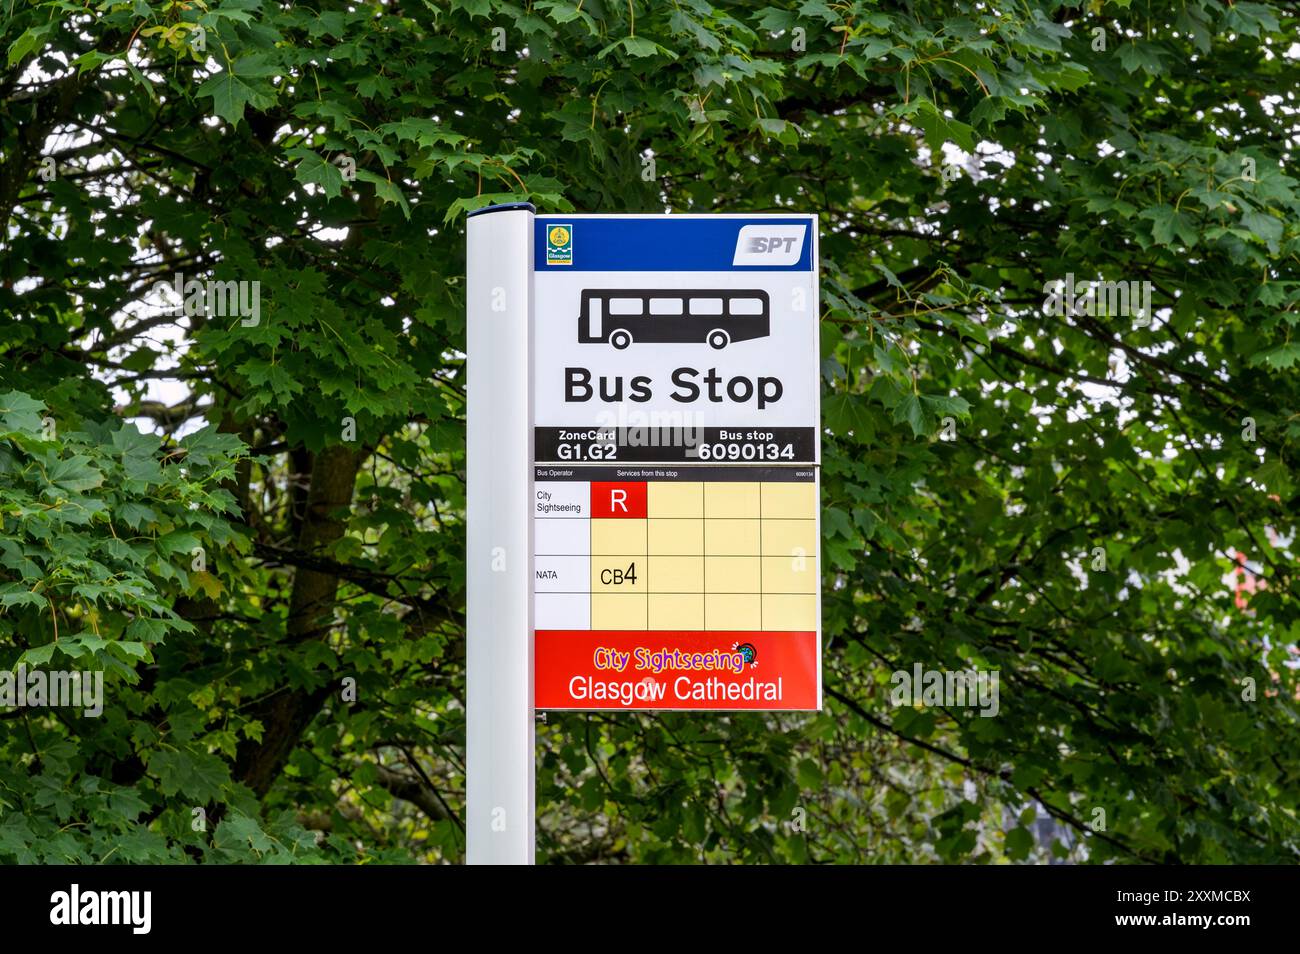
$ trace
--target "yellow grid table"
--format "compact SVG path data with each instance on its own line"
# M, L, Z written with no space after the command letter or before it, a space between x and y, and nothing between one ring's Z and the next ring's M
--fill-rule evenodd
M537 579L535 604L538 629L640 631L815 631L818 623L817 490L813 480L738 481L642 480L634 481L537 481L538 499L548 501L546 513L539 504L536 555ZM549 501L570 501L561 507Z

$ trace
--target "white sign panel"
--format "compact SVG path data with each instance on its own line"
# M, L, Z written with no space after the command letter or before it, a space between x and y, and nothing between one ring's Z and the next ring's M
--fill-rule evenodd
M535 648L534 704L541 709L813 710L820 707L819 382L816 221L812 216L569 216L537 216L533 236L533 596Z
M809 216L566 216L535 219L535 361L534 400L537 461L624 461L813 463L817 461L818 355L815 219Z

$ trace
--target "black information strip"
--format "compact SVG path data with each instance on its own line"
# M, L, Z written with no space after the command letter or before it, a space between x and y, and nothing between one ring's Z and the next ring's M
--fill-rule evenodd
M770 467L766 466L750 467L693 465L682 468L671 465L647 466L613 466L609 465L572 467L537 464L535 468L535 481L584 481L607 482L666 480L764 482L812 482L815 478L815 466Z
M482 897L483 887L473 869L453 864L421 867L422 882L411 877L411 867L395 864L307 864L288 869L275 865L209 863L182 865L0 865L0 889L4 892L6 927L29 938L48 933L51 950L88 946L89 941L117 937L132 951L152 941L173 951L194 944L196 897L215 910L239 910L239 917L208 918L200 927L211 942L247 949L250 923L258 926L259 937L329 950L341 941L375 944L373 909L412 910L428 903L430 883L452 904ZM1123 865L1000 865L979 869L969 865L845 865L756 865L748 875L773 897L793 895L815 877L830 890L832 882L872 898L899 923L924 924L935 919L935 898L942 897L945 917L978 923L1008 898L1016 898L1018 931L1058 937L1067 911L1070 937L1150 939L1165 934L1185 942L1170 948L1190 949L1186 937L1209 936L1212 949L1261 949L1265 939L1295 931L1295 866L1279 864L1169 868ZM582 881L588 932L627 930L626 899L639 883L649 891L662 888L664 875L656 865L626 864L611 878L600 865L573 868ZM672 870L676 890L698 896L719 892L715 865L680 865ZM513 920L526 925L554 915L554 899L528 890L524 880L512 897ZM770 941L770 925L761 918L740 919L728 931L738 943ZM287 913L319 908L322 896L349 899L328 917L288 917ZM75 883L80 901L94 892L98 902L93 908L77 904L77 925L69 923L68 901ZM537 862L557 864L570 858L544 842L538 846ZM445 861L463 860L463 842L442 849ZM138 892L107 901L103 892ZM499 883L503 868L482 875Z
M717 463L768 463L772 464L815 463L817 430L811 427L770 427L706 428L593 426L589 427L535 427L534 432L534 459L539 462L582 463L620 462Z

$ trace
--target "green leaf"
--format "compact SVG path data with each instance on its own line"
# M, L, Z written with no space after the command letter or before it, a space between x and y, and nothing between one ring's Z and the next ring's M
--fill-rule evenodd
M21 654L19 662L29 667L39 667L48 665L57 646L55 643L48 643L41 646L28 649Z
M237 814L223 821L219 827L222 831L222 838L236 841L245 844L256 852L267 852L275 848L275 842L267 836L254 818Z
M51 485L73 493L77 493L100 486L103 482L103 475L91 465L89 458L83 455L57 461L48 471L48 479Z
M464 10L472 17L486 17L490 15L491 9L491 5L490 0L453 0L452 8Z
M952 142L964 151L974 152L974 130L970 125L946 116L932 103L927 100L922 100L902 112L923 131L927 143L933 151L938 152L946 142Z
M1123 42L1117 51L1118 59L1125 70L1130 73L1134 73L1140 70L1150 75L1159 75L1164 72L1164 67L1161 50L1155 44L1134 40Z
M159 518L156 512L149 506L131 501L121 505L116 512L116 518L124 523L133 530L138 530L144 525L157 523Z
M1266 244L1270 252L1278 253L1283 232L1282 221L1262 212L1250 211L1241 215L1241 225Z
M647 57L656 55L662 48L653 42L640 37L628 37L620 41L623 48L631 55L635 57Z
M874 422L863 398L859 395L847 394L835 394L824 399L822 405L822 416L825 423L834 433L864 443L869 442L875 435Z
M222 432L216 424L210 424L185 437L179 442L179 446L186 451L185 458L186 462L202 467L207 467L218 461L237 456L243 448L243 444L237 435Z
M927 419L920 397L914 394L907 394L894 410L893 419L895 423L906 421L911 427L914 436L922 436L928 433Z
M1016 827L1005 834L1005 848L1008 858L1015 861L1022 861L1027 859L1034 845L1034 839L1032 833L1024 827Z
M45 42L45 37L58 27L60 21L52 16L46 23L27 28L20 36L9 45L7 57L7 66L12 67L29 54L43 46Z
M0 430L11 432L19 432L34 434L40 431L42 426L42 412L45 408L44 403L18 391L11 391L0 396Z
M166 534L158 539L157 545L160 552L166 555L173 555L179 553L189 555L193 550L202 546L201 541L194 535L186 531L177 530Z
M287 150L288 154L300 159L295 168L295 179L302 184L315 186L322 189L327 198L335 198L341 195L344 180L341 170L332 163L328 162L315 152L302 148L292 148ZM357 177L361 177L360 170Z
M214 113L233 125L238 126L247 105L259 110L269 109L274 103L276 96L274 88L265 80L278 72L278 68L266 54L252 54L227 64L227 68L206 80L197 90L198 95L212 97Z
M1255 354L1248 362L1253 366L1266 365L1271 369L1276 370L1292 368L1300 359L1300 341L1283 344Z
M406 198L401 189L392 182L367 170L359 169L356 174L357 179L364 181L371 182L375 187L376 196L386 203L395 203L401 208L406 218L410 219L410 208Z
M1158 206L1141 211L1138 217L1152 221L1153 240L1162 245L1173 245L1181 243L1189 248L1193 247L1199 242L1199 235L1189 215L1170 206Z

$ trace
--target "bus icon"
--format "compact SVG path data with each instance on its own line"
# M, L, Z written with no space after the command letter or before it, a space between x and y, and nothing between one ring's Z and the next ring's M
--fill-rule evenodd
M584 289L581 293L578 342L583 343L608 343L620 351L635 343L706 343L715 349L725 348L729 343L766 337L770 334L770 301L767 291L752 289L665 290Z

